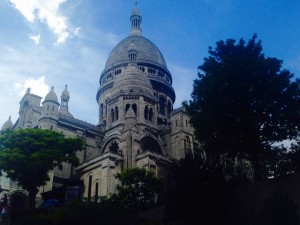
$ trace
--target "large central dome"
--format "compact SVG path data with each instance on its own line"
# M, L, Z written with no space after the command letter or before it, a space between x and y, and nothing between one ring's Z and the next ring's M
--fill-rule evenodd
M108 58L105 67L105 69L116 65L129 63L128 62L128 49L130 45L132 42L134 43L139 54L138 53L137 62L140 63L149 63L162 67L167 68L167 66L164 58L162 54L158 48L157 49L156 45L146 38L142 36L129 36L123 40L113 49Z
M99 82L100 86L97 92L96 99L100 107L103 107L116 99L120 95L126 95L129 93L130 98L135 94L143 96L152 100L160 103L161 116L164 116L165 108L171 109L176 97L172 84L172 76L169 70L168 70L166 62L161 52L153 42L143 36L141 27L142 19L140 11L136 6L133 10L130 17L131 26L130 35L115 46L111 52L106 62L105 67L100 76ZM134 59L135 69L133 70L130 62L133 60L131 52L134 53Z

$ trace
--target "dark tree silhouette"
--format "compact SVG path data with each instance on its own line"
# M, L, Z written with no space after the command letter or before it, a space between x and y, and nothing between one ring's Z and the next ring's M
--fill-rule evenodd
M256 34L246 43L243 38L237 42L232 39L217 42L215 49L209 48L209 56L204 58L204 62L199 68L198 78L194 82L194 86L192 94L192 99L187 106L188 110L191 115L191 122L196 131L196 136L203 145L208 154L216 156L222 154L228 157L235 157L237 156L247 158L252 162L256 179L262 178L263 172L262 164L264 155L273 148L274 144L289 139L294 139L299 134L300 116L300 96L299 79L293 80L293 74L288 71L282 69L282 61L278 59L265 56L262 51L261 41L258 41Z

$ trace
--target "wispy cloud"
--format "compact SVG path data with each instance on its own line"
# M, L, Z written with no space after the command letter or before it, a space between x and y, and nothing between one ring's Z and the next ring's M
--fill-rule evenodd
M29 38L33 40L35 43L35 44L39 44L40 42L40 34L36 35L29 35Z
M67 22L67 18L59 13L59 9L60 5L64 3L67 0L53 0L49 1L41 0L9 0L14 6L27 20L32 23L36 20L38 20L43 23L46 23L48 27L52 30L57 37L57 44L64 43L69 36L70 36L70 32L68 28Z
M81 29L81 27L76 27L74 33L75 36L79 36L78 35Z

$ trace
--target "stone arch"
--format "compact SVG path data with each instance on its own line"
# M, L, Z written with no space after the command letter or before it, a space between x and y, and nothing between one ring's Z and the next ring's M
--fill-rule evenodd
M137 112L137 105L138 104L134 103L132 105L133 112L134 110L136 117L138 115Z
M148 107L146 104L144 111L144 119L147 120L148 120L149 116L149 112Z
M120 142L120 138L119 137L115 135L115 136L110 138L106 141L105 142L104 144L101 152L103 153L107 152L111 152L119 154L123 153L122 152L122 151L119 147Z
M128 103L127 103L125 107L125 114L127 112L131 105Z
M95 180L93 186L94 184L94 194L95 202L98 202L101 191L100 188L100 181L101 180L97 179Z
M92 194L92 190L93 178L94 176L92 172L90 172L87 176L87 198L89 203L91 200Z
M153 122L153 118L154 114L152 107L150 107L149 112L149 121Z
M164 153L163 152L161 147L157 140L150 136L145 136L145 137L141 139L140 146L141 144L141 149L144 153L144 151L149 151L154 152L160 154Z
M192 155L192 145L191 140L189 136L186 136L184 141L185 155L187 157L193 156Z
M112 108L110 113L111 119L110 117L111 122L114 122L115 118L115 113L114 108Z
M28 194L24 191L20 190L16 190L16 191L11 192L9 198L9 203L11 206L11 212L12 216L15 215L20 215L18 214L25 210L24 209L28 207L28 199L29 201Z

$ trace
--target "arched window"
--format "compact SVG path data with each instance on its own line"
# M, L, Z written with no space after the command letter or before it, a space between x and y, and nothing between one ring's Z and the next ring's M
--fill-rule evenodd
M169 99L168 102L167 107L167 111L168 115L170 115L172 110L172 105Z
M145 106L144 112L144 116L145 120L148 120L148 115L149 113L148 106Z
M119 151L119 146L117 142L115 141L113 141L109 146L109 151L114 153L118 153Z
M153 110L154 109L150 108L149 113L149 119L152 123L153 119Z
M185 152L186 156L191 156L192 155L191 144L191 143L190 139L187 135L184 142L185 144Z
M100 114L99 117L101 122L103 119L103 104L100 105L100 109L99 112L100 110Z
M99 198L99 184L100 183L96 182L95 187L95 197L94 195L95 199L96 204L97 203Z
M114 109L111 109L111 122L114 122L114 118L115 114L114 113Z
M165 115L165 103L166 101L164 97L159 97L159 110L160 114Z
M137 105L136 104L132 104L132 108L135 113L136 116L137 114Z
M117 105L115 108L115 120L118 120L119 119L119 115L117 114L119 114Z
M89 175L88 184L88 202L92 201L91 200L91 196L92 182L92 175Z
M130 107L130 104L126 104L125 112L127 112Z
M147 151L154 152L160 154L162 154L162 151L157 141L154 139L150 137L145 137L141 142L141 149L143 152Z

